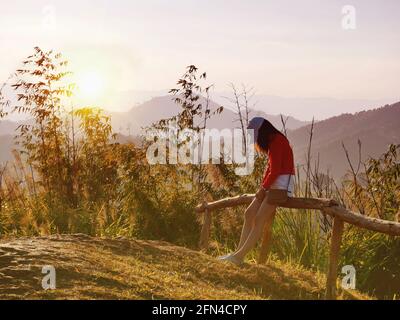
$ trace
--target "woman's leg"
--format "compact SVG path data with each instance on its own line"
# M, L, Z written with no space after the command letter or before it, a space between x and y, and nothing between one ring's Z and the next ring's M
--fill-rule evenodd
M254 199L252 203L250 205L246 210L244 216L244 222L240 239L237 249L237 251L243 246L247 239L253 227L256 216L258 211L261 206L262 202L258 199Z
M254 248L261 237L264 229L265 223L269 220L274 218L276 211L276 206L268 204L266 197L262 203L256 215L250 232L245 242L232 256L238 259L238 260L243 261L246 255L250 250Z

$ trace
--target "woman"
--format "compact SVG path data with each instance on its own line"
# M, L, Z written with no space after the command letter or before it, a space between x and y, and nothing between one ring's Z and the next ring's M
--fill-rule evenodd
M267 120L263 118L257 117L250 121L248 129L254 129L254 138L256 150L260 153L268 155L268 165L260 188L256 194L256 197L248 208L245 213L245 220L238 248L234 253L220 258L220 260L227 261L240 265L249 251L255 247L263 232L266 222L273 220L276 212L276 205L272 204L268 197L268 191L273 189L286 190L289 197L293 197L295 173L293 154L292 150L286 137Z

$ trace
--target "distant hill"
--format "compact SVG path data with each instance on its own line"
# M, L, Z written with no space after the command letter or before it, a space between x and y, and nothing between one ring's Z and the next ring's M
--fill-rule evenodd
M342 177L348 169L347 161L341 145L343 141L348 149L353 162L358 161L358 151L357 142L359 138L362 143L362 160L364 161L370 157L377 157L387 150L389 143L400 144L400 102L380 108L351 114L344 114L321 121L315 123L312 147L312 157L315 161L319 154L321 171L329 171L336 178ZM170 96L163 96L154 98L124 113L111 113L114 130L119 133L118 142L138 141L136 137L141 132L141 128L149 125L161 119L168 118L178 113L179 109ZM300 121L290 116L287 123L289 138L294 150L296 163L304 165L308 143L310 126L308 122ZM10 160L14 131L18 123L1 120L0 125L0 163ZM221 129L238 127L237 117L233 111L226 108L222 114L214 116L208 123L208 127ZM251 116L262 116L268 119L278 128L282 128L280 116L266 114L260 111L252 111ZM215 110L219 105L213 102L210 109Z
M353 113L378 107L397 100L395 98L375 99L338 99L327 97L288 97L256 93L250 102L255 103L254 109L259 110L267 114L289 114L298 119L307 121L315 117L315 119L322 120L344 113ZM133 106L138 106L153 98L165 96L169 90L163 90L141 91L134 90L122 91L109 96L104 103L104 108L108 110L129 110ZM212 92L212 99L219 104L226 105L228 101L225 97L232 97L232 92L225 90Z
M389 144L400 144L400 102L394 104L368 111L359 112L354 114L345 114L322 121L316 123L314 127L314 135L312 145L312 154L313 160L316 160L319 153L320 161L320 168L324 171L329 170L334 177L338 178L344 175L348 168L346 157L342 147L342 141L349 151L350 157L353 162L357 164L358 158L358 146L357 142L360 138L362 145L362 162L371 157L378 157L387 150ZM297 163L305 163L305 154L306 156L309 137L310 125L289 132L289 138L293 147Z
M323 120L345 113L354 113L372 109L377 106L381 106L391 102L396 101L396 99L382 99L378 100L358 99L337 99L325 97L303 98L293 98L265 95L259 95L254 98L258 102L256 106L259 109L267 113L276 114L278 113L289 114L299 119L305 119L309 120L313 117L317 120Z
M14 136L12 135L4 135L0 136L0 164L9 161L11 158L12 160L12 150L14 147Z
M148 101L133 108L127 112L109 112L112 120L112 124L114 131L118 133L118 142L123 143L129 141L139 141L138 136L143 133L142 128L146 127L162 119L169 118L176 115L180 112L180 108L173 100L171 95L152 98ZM11 160L12 138L15 134L16 128L22 123L26 123L27 119L17 122L5 120L0 120L0 157L0 163ZM214 115L208 122L207 128L226 129L224 128L232 129L238 127L237 116L234 112L228 109L224 109L223 113L218 115ZM279 115L267 115L261 111L252 111L250 116L261 116L266 118L272 122L277 128L282 128L281 119ZM308 124L308 122L298 120L292 117L288 117L286 125L288 129L296 129ZM210 105L211 110L214 111L221 106L211 100Z
M0 120L0 136L14 134L15 131L18 126L18 122L11 121L5 120Z
M115 131L125 134L137 135L141 133L141 128L148 126L157 121L172 117L180 112L180 107L173 101L173 97L169 95L165 96L157 97L133 108L130 111L121 113L111 113L113 127ZM237 116L232 110L225 108L222 114L213 116L208 122L207 127L221 129L228 128L230 129L238 127ZM266 118L279 128L282 128L281 119L279 115L268 115L261 111L256 111L252 110L251 116L261 116ZM290 116L286 124L288 129L297 129L309 123L307 122L298 120ZM210 107L212 111L216 110L220 105L212 101L210 103Z

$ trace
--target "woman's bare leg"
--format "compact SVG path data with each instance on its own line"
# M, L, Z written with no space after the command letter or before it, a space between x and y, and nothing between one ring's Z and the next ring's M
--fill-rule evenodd
M258 211L261 206L262 202L258 199L254 199L252 203L250 205L246 210L244 216L244 222L240 239L237 249L238 250L243 246L247 239L253 227L256 216Z
M268 204L266 197L262 203L255 217L252 227L248 236L246 240L242 246L240 246L238 250L232 255L239 260L243 261L248 252L255 247L257 243L261 237L264 229L265 223L270 219L274 219L276 211L276 206Z

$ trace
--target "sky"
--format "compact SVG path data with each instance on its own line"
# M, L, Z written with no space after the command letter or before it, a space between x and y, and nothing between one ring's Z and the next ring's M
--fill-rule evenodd
M92 83L83 98L93 98L99 104L121 92L162 92L174 86L187 65L194 64L207 73L209 82L214 84L217 91L226 91L228 83L244 84L254 87L258 94L286 97L385 100L389 103L400 100L400 18L400 1L396 0L297 0L250 0L246 1L226 0L125 0L67 1L15 0L2 3L0 14L0 81L6 79L19 65L22 60L33 52L33 47L38 46L45 50L54 49L70 61L70 68L82 84ZM347 4L355 8L354 15L342 11ZM343 27L343 21L348 23L349 29Z

